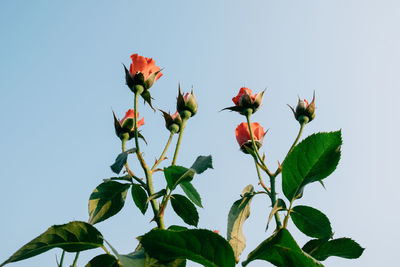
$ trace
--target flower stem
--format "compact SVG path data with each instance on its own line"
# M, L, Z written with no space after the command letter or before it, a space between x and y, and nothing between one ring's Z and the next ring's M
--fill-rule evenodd
M284 219L283 228L286 228L288 223L289 216L291 212L291 210L293 203L293 199L290 203L290 205L286 215Z
M270 192L266 185L264 183L262 179L261 173L260 172L259 167L257 163L257 159L255 157L254 160L256 168L257 172L257 173L259 180L260 185L262 186L268 195L270 195Z
M169 138L165 147L162 153L159 158L153 166L152 165L151 171L152 171L160 164L163 159L168 149L174 134L176 133L173 131L171 131Z
M274 207L276 202L276 197L275 180L276 176L270 176L271 193L270 196L272 207ZM280 217L278 212L277 211L274 215L277 228L280 228L282 224L281 225Z
M62 253L60 260L60 262L58 266L61 267L62 267L64 259L65 254L65 250L63 250Z
M179 150L182 137L186 124L187 120L187 118L183 118L182 121L182 123L180 129L178 140L176 144L175 152L174 155L172 163L172 165L175 165L177 158L177 157Z
M76 266L78 259L80 253L78 251L75 256L74 260L71 266L72 267L76 267L77 265Z
M125 164L125 168L127 172L128 172L130 176L138 182L146 189L147 187L146 183L145 183L140 179L134 175L134 174L130 169L127 161ZM126 150L126 145L127 137L126 139L122 139L122 152L125 152ZM115 180L117 180L116 178Z
M143 158L141 153L140 150L138 138L137 115L137 106L139 93L135 93L134 104L134 122L135 136L136 154L141 166L145 173L147 187L146 189L149 197L150 196L154 194L154 189L152 179L152 173L150 169L147 165ZM163 220L163 218L158 216L159 211L159 207L157 202L155 199L151 199L151 204L154 215L155 220L157 224L158 228L164 229L165 227Z

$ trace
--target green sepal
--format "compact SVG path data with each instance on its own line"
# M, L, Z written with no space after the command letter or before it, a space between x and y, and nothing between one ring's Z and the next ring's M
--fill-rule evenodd
M199 216L196 208L192 202L189 199L182 195L178 194L175 194L171 195L171 204L176 214L186 223L193 226L197 227L199 219Z
M150 92L147 90L145 90L141 95L145 102L146 104L146 101L153 110L154 111L156 111L154 107L152 105L151 101L153 98L151 96Z
M89 201L89 223L93 224L101 222L118 213L124 206L126 197L130 184L125 184L114 181L102 182L99 186L98 185L90 196Z
M74 221L69 223L61 225L54 225L49 228L43 233L22 247L8 259L0 265L3 266L8 263L15 262L36 256L45 252L53 248L60 248L68 252L77 252L97 248L103 246L103 237L99 231L93 226L85 222L78 221Z

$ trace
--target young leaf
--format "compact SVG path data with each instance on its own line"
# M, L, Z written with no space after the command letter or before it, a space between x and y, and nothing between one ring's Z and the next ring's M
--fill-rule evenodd
M132 184L131 191L132 197L136 206L137 206L142 213L143 214L145 214L146 211L148 206L147 198L147 194L146 192L140 185L136 184Z
M311 207L305 206L297 206L293 208L290 215L294 223L299 230L305 234L311 237L320 238L328 238L332 236L332 230L329 219L323 213L318 210Z
M104 246L103 245L103 238L100 232L94 227L87 223L78 221L74 221L69 223L61 225L54 225L49 228L43 233L25 245L12 255L10 258L0 265L2 266L8 263L20 261L43 253L53 248L60 248L68 252L77 252Z
M234 202L229 212L228 216L227 235L227 239L229 243L232 247L237 262L239 261L239 257L246 245L246 240L242 230L245 220L249 217L250 213L250 205L252 198L254 195L254 187L251 185L247 185L244 189L242 193L242 198Z
M183 182L179 184L183 190L188 197L193 203L202 208L201 198L198 192L197 191L190 182Z
M197 158L191 167L197 174L201 174L202 173L209 168L213 168L212 163L212 159L211 155L207 156L198 156Z
M114 181L108 181L110 182L105 182L96 187L96 188L91 195L89 201L89 223L94 224L102 221L116 214L121 210L124 205L126 197L130 184L124 184Z
M177 214L178 216L182 218L184 222L190 225L197 227L199 216L196 208L191 201L184 196L182 195L177 194L173 194L171 197L171 204L174 210Z
M335 256L350 259L355 259L361 256L364 250L358 243L353 240L349 238L340 238L334 239L329 241L325 239L326 240L317 239L311 240L304 245L303 250L309 254L316 259L322 261L326 260L329 256Z
M113 256L108 254L102 254L100 255L99 255L90 260L89 263L84 267L100 267L98 266L107 267L122 267L118 264L118 260Z
M268 229L268 227L271 220L275 214L277 212L281 210L287 210L285 202L281 199L278 199L275 203L275 204L270 213L267 224L266 229L267 231Z
M341 134L340 130L335 132L314 134L308 137L295 147L285 160L282 166L282 188L284 193L288 200L295 199L301 197L302 191L305 185L313 182L322 180L331 174L335 170L340 158L340 147L342 143Z
M136 148L133 148L119 154L116 159L114 165L113 163L110 167L114 173L119 174L123 167L126 163L127 162L128 154L137 152L136 151Z
M227 241L218 234L212 232L212 231L200 229L195 229L179 231L173 231L160 229L156 229L146 234L142 237L141 242L146 252L152 257L162 261L169 261L181 258L187 259L209 267L235 267L235 258L231 247Z
M175 189L178 184L182 182L189 182L193 179L195 172L194 170L185 168L186 167L178 166L170 166L166 168L164 168L164 175L166 179L168 186L171 190Z
M243 267L247 265L251 262L255 260L264 260L269 262L276 266L285 266L308 267L319 267L323 266L323 265L302 251L286 228L281 228L273 235L266 240L261 243L258 247L249 254L247 260L242 263Z

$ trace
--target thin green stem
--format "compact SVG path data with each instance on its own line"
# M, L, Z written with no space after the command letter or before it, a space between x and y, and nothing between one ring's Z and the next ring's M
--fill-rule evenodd
M275 180L276 176L270 176L270 181L271 189L270 200L271 198L272 207L274 207L276 202L276 197ZM277 228L280 228L282 224L281 225L280 217L278 212L277 211L274 215Z
M255 142L253 132L252 130L250 117L252 113L252 111L253 110L249 109L247 114L246 117L248 125L250 135L252 143L253 149L255 152L258 159L262 165L263 167L263 169L271 178L272 174L267 167L265 163L262 159L262 158L259 153L258 148Z
M181 141L186 124L187 120L187 118L183 118L182 121L182 125L181 123L180 130L178 140L176 144L175 152L174 155L172 163L172 165L175 165L181 142Z
M77 265L76 266L79 257L79 253L81 252L77 252L75 256L74 260L71 267L76 267Z
M129 175L138 182L146 189L147 188L147 184L140 179L141 178L136 177L132 171L130 170L128 162L125 163L125 168ZM127 139L128 138L120 140L122 141L122 152L125 152L126 150L126 143ZM113 180L115 180L120 179L118 180L122 180L121 178L117 178ZM123 179L126 180L128 179Z
M109 255L112 255L107 249L105 246L100 247ZM116 254L116 256L117 256L117 255Z
M287 214L284 219L283 228L286 228L288 223L289 216L291 212L291 210L293 203L293 199L290 203L289 210L288 208Z
M59 267L62 267L64 259L65 254L65 250L63 250L62 253L60 260Z
M300 138L302 134L304 127L306 124L306 122L304 122L300 124L300 128L296 138L289 150L284 159L282 162L283 163L286 159L288 156L293 150ZM274 174L275 178L282 170L280 166L279 166L275 172Z
M262 178L259 167L257 163L257 161L255 157L254 159L255 164L257 172L257 173L259 180L260 185L262 186L268 195L270 195L270 192L266 185L264 183L262 179Z
M169 138L165 147L162 153L158 159L152 167L151 170L152 171L162 162L166 153L168 149L174 134L176 133L173 131L171 131Z
M141 166L145 173L146 181L147 188L146 189L149 196L153 195L154 193L154 189L152 179L152 173L150 169L144 160L140 151L138 136L137 117L137 106L139 93L135 93L134 104L134 122L135 136L136 154ZM155 220L157 224L158 228L164 229L165 227L163 220L163 218L158 216L159 212L159 207L157 202L154 198L150 201L154 215Z

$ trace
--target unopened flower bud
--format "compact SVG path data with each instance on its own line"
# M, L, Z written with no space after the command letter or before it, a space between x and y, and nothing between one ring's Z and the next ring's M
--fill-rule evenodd
M244 123L244 122L237 126L237 127L235 131L236 138L241 150L245 153L248 154L248 149L253 151L253 147L250 133L248 125L248 123ZM252 123L251 122L252 133L254 140L255 144L257 147L258 150L262 145L263 140L266 133L260 124L256 122Z
M182 93L179 85L179 91L177 101L177 110L179 113L182 119L187 119L193 116L197 113L198 105L192 89L191 93L186 93L184 96Z
M135 111L133 109L129 109L126 113L124 117L120 120L117 119L114 112L113 111L114 121L114 125L116 134L121 140L125 140L126 141L131 139L134 138L135 133L134 118ZM144 118L141 118L141 119L137 121L137 126L138 128L143 125L144 125ZM137 117L138 119L139 115L137 112Z
M300 124L307 123L311 121L315 118L315 93L314 91L313 98L310 104L308 101L304 99L304 100L299 99L298 103L295 109L289 105L288 105L291 109L292 110L296 120L299 121Z
M180 131L180 127L182 122L182 120L178 112L176 112L172 115L171 115L168 113L161 110L160 110L163 114L165 121L166 128L171 132L177 133Z
M252 95L252 93L251 89L244 87L242 87L239 92L237 96L232 98L233 103L234 102L235 106L224 108L229 110L238 112L243 115L247 115L250 113L248 112L254 113L258 110L261 105L263 97L264 91L258 94Z

